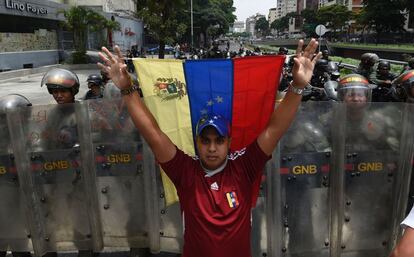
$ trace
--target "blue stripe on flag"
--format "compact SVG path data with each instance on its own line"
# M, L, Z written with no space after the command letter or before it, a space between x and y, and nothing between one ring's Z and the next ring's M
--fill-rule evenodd
M232 119L233 80L233 61L224 59L222 60L187 60L184 64L184 68L190 105L193 134L196 135L195 128L199 119L203 114L212 113L218 114L226 118L230 123Z

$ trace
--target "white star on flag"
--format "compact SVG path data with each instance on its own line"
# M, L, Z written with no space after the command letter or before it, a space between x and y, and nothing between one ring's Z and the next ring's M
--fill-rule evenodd
M215 99L217 103L222 103L223 101L223 97L219 96L218 95Z
M204 109L203 109L200 111L202 115L204 115L208 113L208 110Z
M210 99L207 103L207 106L212 106L214 104L213 100Z

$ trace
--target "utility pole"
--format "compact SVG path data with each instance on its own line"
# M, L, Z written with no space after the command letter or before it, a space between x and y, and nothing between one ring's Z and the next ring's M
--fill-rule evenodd
M190 0L191 12L191 47L194 48L194 31L193 16L193 0Z

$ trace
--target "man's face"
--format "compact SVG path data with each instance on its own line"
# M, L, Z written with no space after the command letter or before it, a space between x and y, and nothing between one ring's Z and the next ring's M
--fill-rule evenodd
M368 101L367 94L367 90L363 89L348 89L345 93L343 101L350 107L353 108L360 108L364 106L365 106Z
M74 103L74 97L70 89L52 89L51 91L54 98L57 103L59 104Z
M222 165L225 161L229 150L230 142L229 137L224 137L220 135L214 127L210 126L202 130L201 134L196 138L196 143L199 157L204 167L210 170L216 169Z
M100 86L94 83L90 82L88 83L88 87L92 92L94 96L99 96L101 94L101 90Z
M389 74L389 70L388 67L380 67L379 69L379 73L382 75L386 75Z

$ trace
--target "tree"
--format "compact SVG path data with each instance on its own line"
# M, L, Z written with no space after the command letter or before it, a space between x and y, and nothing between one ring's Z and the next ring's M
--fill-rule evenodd
M303 9L301 13L301 17L302 17L304 22L303 27L303 32L307 35L313 37L317 37L316 32L315 34L315 29L318 24L320 24L320 22L317 17L317 11L313 9Z
M118 22L114 21L108 20L102 15L90 9L83 7L78 6L74 6L67 10L59 11L63 13L66 19L63 23L64 27L73 32L73 38L75 51L73 55L73 63L82 63L86 62L86 44L88 37L88 28L92 31L104 31L104 29L119 29L120 26Z
M265 19L267 18L262 17L258 19L255 24L255 30L258 31L261 36L265 36L269 34L269 22Z
M271 27L272 29L276 29L279 32L281 32L289 29L289 23L292 17L293 18L297 18L298 16L296 12L289 12L291 13L287 13L286 16L283 17L274 21L271 23Z
M230 24L233 24L237 17L233 14L235 10L233 6L233 0L193 0L194 12L194 26L196 35L202 35L205 44L208 43L206 39L210 37L214 38L218 36L227 32Z
M408 2L408 0L396 0L392 1L386 0L363 0L363 17L360 19L367 23L368 27L376 31L376 38L377 44L383 33L397 31L403 31L404 29L405 16L402 12L407 7L412 8Z
M351 17L352 12L348 10L348 8L347 7L342 5L334 4L335 5L321 7L318 11L317 13L317 17L320 22L330 28L334 37L335 37L337 29L338 30L342 30L342 29L350 19Z
M159 0L155 1L151 0L136 0L137 8L137 12L136 14L138 18L142 19L145 24L146 28L149 33L159 44L159 58L164 58L165 44L172 44L180 39L188 27L180 18L183 14L182 10L186 8L186 0Z

